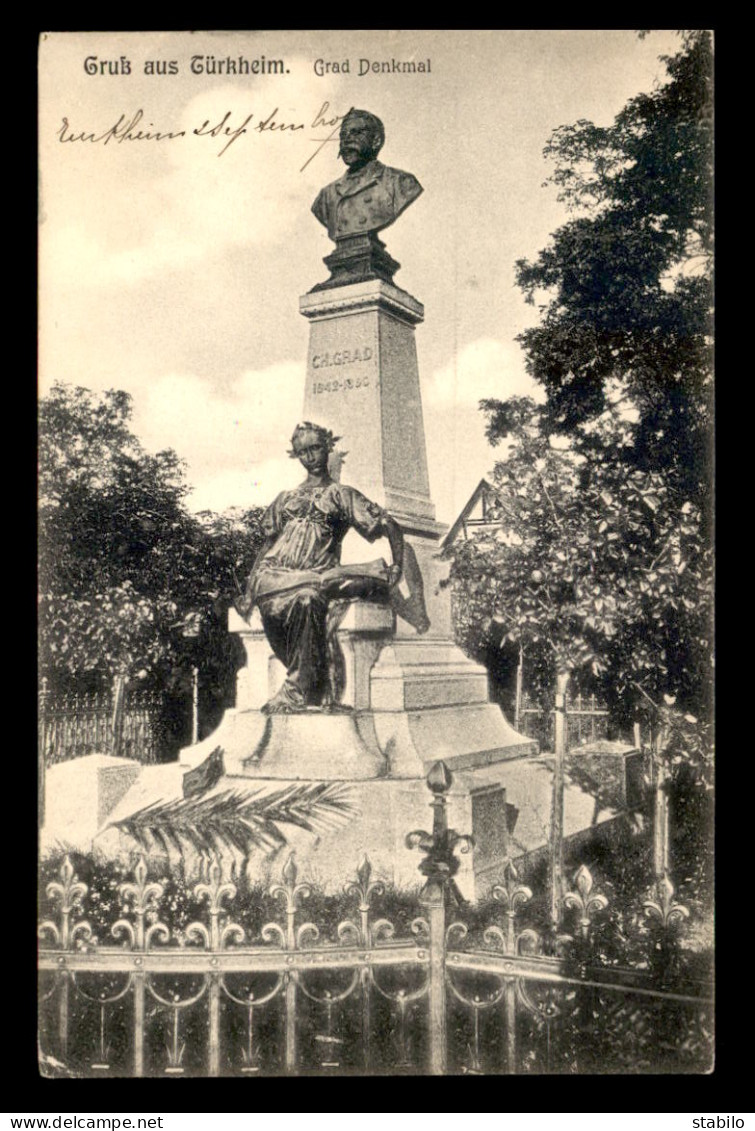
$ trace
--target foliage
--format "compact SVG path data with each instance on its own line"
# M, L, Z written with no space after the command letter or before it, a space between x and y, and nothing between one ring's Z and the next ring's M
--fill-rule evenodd
M632 99L608 128L584 121L556 130L545 151L557 164L553 179L574 218L559 229L536 260L517 263L518 283L531 303L543 295L540 323L520 336L530 374L546 391L542 407L525 397L482 401L490 442L509 441L508 459L496 465L500 528L496 536L454 546L454 577L463 635L491 634L493 625L503 626L505 640L519 642L544 683L559 670L601 678L614 711L627 720L649 714L656 732L664 729L661 706L707 720L711 709L711 366L711 46L708 32L684 32L680 53L665 60L670 80L653 92ZM689 734L683 757L707 769L708 755Z
M548 433L567 433L578 450L596 464L604 459L659 473L681 507L690 498L706 515L710 497L712 237L712 66L710 34L703 31L685 33L681 52L665 61L670 81L652 93L633 97L608 128L584 120L556 130L544 152L557 163L553 179L562 199L577 215L558 230L536 260L517 263L518 282L530 302L543 293L540 324L521 335L529 372L547 393L544 421ZM634 418L616 446L615 428L601 428L606 412L619 403ZM489 401L491 438L506 435L506 414Z
M223 688L228 683L229 651L223 617L234 591L234 578L244 573L260 545L259 513L255 510L224 516L192 516L184 505L186 489L182 464L173 451L146 453L130 428L131 400L125 392L110 390L98 396L85 389L59 384L40 403L39 433L40 543L40 655L42 671L58 682L90 671L110 682L117 673L140 679L157 678L169 689L189 671L200 643L210 658L210 679Z
M700 542L700 510L689 501L678 511L671 502L661 473L605 463L596 468L570 448L555 448L545 433L542 410L526 398L513 398L508 404L510 447L507 459L495 465L494 482L500 502L488 514L500 523L497 532L456 544L452 549L456 604L470 629L478 625L489 632L493 622L503 627L503 640L522 643L526 657L536 657L540 670L590 674L601 679L614 707L635 718L642 704L660 704L665 696L697 709L707 695L711 572L710 551Z
M252 794L225 789L197 797L154 803L114 823L114 827L133 838L142 850L164 852L169 858L174 854L187 861L193 853L198 855L218 853L233 857L235 852L243 859L256 849L270 855L289 843L281 826L291 825L315 833L336 827L348 820L354 810L343 782L294 784L267 794L257 791Z

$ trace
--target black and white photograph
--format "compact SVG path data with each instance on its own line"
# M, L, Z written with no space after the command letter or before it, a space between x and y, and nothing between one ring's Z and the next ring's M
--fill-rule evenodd
M39 38L38 706L39 938L38 1071L49 1079L433 1076L709 1076L715 1068L713 842L713 32L705 30L46 31Z

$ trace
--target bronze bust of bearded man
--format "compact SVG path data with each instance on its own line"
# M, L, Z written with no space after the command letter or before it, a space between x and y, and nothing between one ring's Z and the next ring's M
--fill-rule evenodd
M385 141L384 127L380 119L366 111L351 108L341 125L339 155L348 167L346 174L321 190L312 207L312 212L327 229L332 240L338 241L351 236L380 231L392 224L397 218L424 190L413 174L383 165L376 158Z
M328 457L338 439L331 431L308 421L296 426L289 455L300 460L308 475L296 489L281 492L261 519L265 540L248 579L245 595L235 604L240 615L247 617L255 604L259 609L268 643L288 671L280 691L262 708L264 713L293 713L313 707L335 708L337 696L330 675L328 647L328 610L333 604L357 598L386 601L402 576L404 541L400 528L386 512L354 488L334 481L328 471ZM340 566L341 546L348 529L354 529L369 542L384 536L388 537L394 564L388 568L382 560L365 566Z

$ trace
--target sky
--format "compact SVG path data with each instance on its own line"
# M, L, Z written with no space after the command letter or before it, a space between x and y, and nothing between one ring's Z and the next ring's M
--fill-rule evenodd
M583 118L607 125L632 95L651 89L665 74L658 56L679 49L674 33L656 30L642 40L629 30L318 32L49 33L40 42L40 395L58 381L94 389L123 388L133 396L133 428L148 451L173 448L186 463L191 510L265 505L302 476L285 454L294 425L302 416L309 326L298 310L299 297L328 276L321 259L334 247L309 209L320 188L343 174L331 123L355 105L381 117L387 136L380 160L415 174L424 194L383 235L389 253L402 264L394 282L425 304L425 321L416 331L431 490L439 520L451 523L502 450L487 446L479 398L537 393L515 337L540 318L515 286L515 261L534 258L568 216L546 179L552 170L542 151L554 128ZM282 60L286 73L208 74L207 57L226 60ZM394 61L430 61L425 73L373 73L371 65ZM121 135L136 116L132 132L184 135L121 140L111 129L121 121Z

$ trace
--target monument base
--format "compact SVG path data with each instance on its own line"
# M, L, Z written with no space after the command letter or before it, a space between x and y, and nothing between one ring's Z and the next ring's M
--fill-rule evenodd
M129 791L142 774L144 767L134 760L97 753L55 764L47 768L45 775L45 821L40 833L40 847L43 852L63 844L68 850L91 851L93 839L108 819L112 810Z
M387 253L385 245L374 232L344 237L336 239L336 250L322 260L332 274L327 281L314 285L310 293L339 287L365 281L378 279L390 283L401 265Z
M378 744L374 726L368 714L359 712L329 713L314 709L296 714L265 715L258 710L227 710L220 726L202 742L181 751L180 764L185 770L197 768L218 746L222 750L225 775L255 778L319 781L355 781L383 777L388 771L388 762Z
M389 609L366 602L354 602L341 622L337 635L344 662L344 715L313 710L297 715L262 716L259 708L276 694L286 672L272 654L256 612L248 624L231 609L228 628L240 635L248 661L237 677L237 709L227 711L218 729L203 742L181 751L181 763L188 769L198 765L218 746L223 747L227 772L232 765L248 776L354 780L385 776L423 779L434 762L442 758L453 772L538 753L536 742L514 731L497 705L489 701L486 669L470 660L450 639L434 636L434 628L421 637L407 626L395 630L396 619Z
M406 710L372 710L331 713L314 709L299 714L267 716L258 710L228 709L219 727L201 742L181 750L180 763L185 772L202 764L218 746L222 751L225 773L245 777L297 780L359 781L385 777L423 780L434 762L442 758L453 772L480 768L536 754L537 744L513 731L496 705L482 702Z
M233 772L233 768L202 798L204 810L211 811L213 796L246 797L264 816L269 796L280 837L278 847L263 842L246 857L236 850L224 849L222 863L224 870L245 868L251 880L268 883L279 879L281 868L290 853L295 851L299 877L331 892L340 892L366 853L372 865L374 877L404 889L421 885L418 853L407 850L404 840L409 831L432 828L430 800L425 779L377 779L330 783L330 797L338 803L327 812L318 810L317 791L306 786L322 786L322 781L309 782L296 778L266 778ZM448 799L449 826L474 837L474 849L461 856L457 881L462 895L469 900L486 897L495 883L502 882L505 859L531 859L547 849L552 769L545 758L526 758L455 773ZM93 841L94 848L108 856L129 861L137 845L115 822L168 805L174 817L182 798L183 766L175 765L144 768L126 795L119 801ZM567 848L624 816L620 810L604 809L596 816L594 798L567 777L564 804L564 837ZM199 871L201 855L185 847L182 856L169 860L190 876ZM299 790L291 820L287 819L286 800L292 787ZM156 855L166 855L156 840Z

